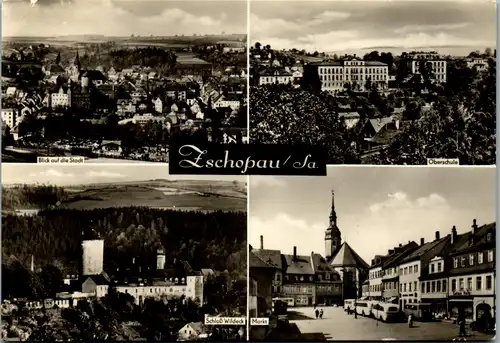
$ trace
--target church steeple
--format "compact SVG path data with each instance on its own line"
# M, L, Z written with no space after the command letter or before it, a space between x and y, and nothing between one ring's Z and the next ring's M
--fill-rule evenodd
M335 209L335 193L333 189L331 192L332 196L332 200L330 216L330 228L338 227L337 226L337 215Z
M329 220L329 226L325 232L325 257L328 259L334 256L337 252L341 245L341 234L339 229L337 225L337 216L335 208L335 194L333 189L332 191L332 197L331 210Z

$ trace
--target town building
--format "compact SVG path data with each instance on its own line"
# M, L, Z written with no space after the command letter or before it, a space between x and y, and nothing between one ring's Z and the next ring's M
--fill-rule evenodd
M66 92L64 91L63 87L60 87L58 92L56 93L52 93L50 98L51 106L54 109L60 107L66 108L71 106L71 91L69 87Z
M437 52L411 52L408 56L407 64L409 69L409 72L413 75L421 74L423 68L428 68L431 73L430 74L431 80L438 83L446 83L447 79L447 61L440 56Z
M362 91L369 90L375 87L380 90L384 90L388 88L388 65L377 61L365 61L355 57L339 61L327 60L320 62L316 62L310 63L310 67L317 68L317 73L321 82L321 90L333 93L343 91L349 87L356 91Z
M191 322L182 327L178 332L178 335L179 339L183 340L188 341L196 340L208 337L207 331L204 327L204 325L200 322Z
M281 68L276 68L278 69L272 68L274 69L269 69L263 72L259 76L259 85L272 84L291 84L293 81L293 75L292 73Z
M496 223L485 225L479 227L474 219L471 231L459 241L455 228L451 235L461 244L455 244L456 248L451 251L448 257L451 263L448 273L448 293L449 301L448 308L451 317L457 317L460 311L464 312L468 320L478 321L483 319L495 317L495 281L496 277L495 273L496 263L495 257L496 247Z
M21 114L19 110L15 108L3 108L2 107L1 112L2 123L12 129L21 121Z
M420 246L406 257L400 261L398 268L399 268L399 290L400 296L399 303L402 308L407 304L411 304L420 303L422 294L419 286L422 273L422 269L428 268L430 260L441 253L445 248L449 241L449 237L440 238L439 231L436 231L435 240L426 244L424 238L421 238L420 242Z
M262 259L258 254L254 253L253 249L250 246L249 259L250 293L249 298L251 306L250 309L250 317L256 317L268 314L272 311L273 285L273 281L275 278L275 272L276 268Z

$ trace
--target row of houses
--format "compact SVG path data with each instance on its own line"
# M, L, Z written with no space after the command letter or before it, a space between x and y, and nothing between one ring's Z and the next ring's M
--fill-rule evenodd
M440 237L440 231L436 232L433 240L426 243L422 237L419 244L412 241L389 250L387 254L375 256L368 271L368 278L364 283L362 289L362 299L378 300L396 303L403 307L409 304L417 304L421 303L430 304L434 313L442 313L453 318L463 311L469 320L476 320L486 312L494 317L495 303L495 269L496 223L478 226L475 219L471 230L462 234L458 234L456 227L451 228L451 233L444 237Z

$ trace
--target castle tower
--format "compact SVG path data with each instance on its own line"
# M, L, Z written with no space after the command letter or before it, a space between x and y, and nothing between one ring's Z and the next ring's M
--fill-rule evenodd
M82 243L82 250L83 254L82 259L82 275L97 275L103 272L103 264L104 256L103 258L104 248L104 241L97 239L95 240L84 240Z
M339 229L337 225L337 217L335 209L334 192L332 189L332 200L331 211L329 221L329 226L325 233L325 256L327 260L336 254L341 245L341 234Z
M163 270L165 267L165 262L166 260L164 250L165 249L161 248L157 250L157 270Z

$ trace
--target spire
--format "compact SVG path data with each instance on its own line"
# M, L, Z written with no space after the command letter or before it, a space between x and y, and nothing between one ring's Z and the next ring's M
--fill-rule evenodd
M335 209L335 201L334 196L335 198L335 193L333 189L332 191L332 203L330 217L330 227L337 227L337 217Z

